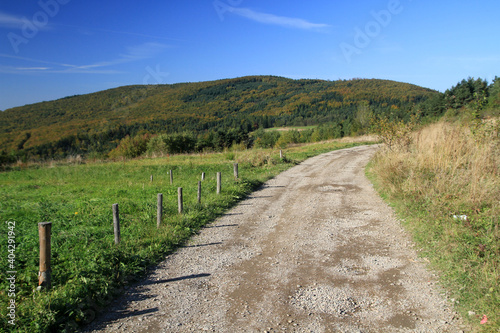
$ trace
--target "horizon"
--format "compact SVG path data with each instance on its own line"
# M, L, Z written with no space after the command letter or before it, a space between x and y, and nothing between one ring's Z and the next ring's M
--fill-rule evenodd
M250 76L277 76L293 79L346 80L361 78L397 81L443 92L468 77L481 78L491 82L500 72L500 47L488 37L488 32L500 30L500 23L495 16L500 10L500 4L491 0L475 3L438 2L403 0L365 0L354 3L336 3L320 0L307 3L278 1L273 3L263 1L227 0L180 2L153 1L145 5L131 0L103 3L91 0L84 3L73 0L41 0L28 3L8 2L0 6L0 33L4 42L0 44L0 110L132 85L194 83Z

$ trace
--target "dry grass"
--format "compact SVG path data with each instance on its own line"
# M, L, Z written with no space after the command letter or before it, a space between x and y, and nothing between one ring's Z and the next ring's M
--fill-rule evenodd
M377 136L373 135L361 135L363 136L349 137L344 137L341 139L337 139L336 141L343 143L352 143L367 142L376 143L374 142L379 142L379 138Z
M457 125L441 122L427 127L415 133L410 151L384 150L376 157L377 162L375 167L383 185L400 194L421 199L438 197L442 204L447 204L451 210L449 213L459 213L459 209L468 207L478 211L484 206L493 206L499 202L500 188L499 177L500 161L498 133L488 130L489 140L484 140L484 132L473 134L470 127Z
M474 323L478 324L484 313L490 318L488 324L478 326L478 330L496 332L500 327L500 220L500 144L499 131L500 121L491 121L466 125L442 122L428 126L415 133L409 150L381 150L374 159L370 171L376 179L380 191L386 195L395 205L398 211L408 222L408 226L431 260L442 273L443 279L451 289L454 296L460 302L458 306L464 315ZM468 316L469 311L473 311L476 315ZM467 217L456 219L458 215Z

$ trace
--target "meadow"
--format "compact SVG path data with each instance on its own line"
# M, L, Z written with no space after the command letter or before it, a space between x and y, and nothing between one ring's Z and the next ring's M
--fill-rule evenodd
M402 137L403 144L395 144L379 151L367 170L378 191L396 210L403 223L412 234L422 254L430 260L433 269L437 270L454 304L464 319L473 325L475 331L488 332L499 332L500 324L500 120L462 122L458 121L448 122L443 120L414 132L411 136ZM397 135L393 135L397 142Z
M0 330L7 332L73 331L91 321L116 297L124 291L130 283L139 279L152 267L185 242L193 235L266 181L279 173L308 158L328 151L360 145L364 142L332 141L316 144L291 147L284 151L285 156L282 160L277 149L257 149L209 154L184 155L116 161L92 162L50 163L20 167L12 171L0 173L0 204L2 224L0 243L6 249L10 238L14 240L15 258L9 261L6 250L2 251L0 266L0 293L1 309ZM52 222L52 286L50 290L37 291L39 258L38 222ZM121 242L116 246L114 242L112 208L113 203L119 203L121 228ZM161 226L156 228L157 193L163 193L163 220ZM184 195L184 212L180 215L177 210L177 188L182 186ZM9 294L8 271L15 271L15 297ZM203 171L207 175L202 184L202 204L197 204L197 185ZM216 172L222 172L222 193L216 194ZM15 321L10 323L8 304L15 299ZM239 162L239 180L233 178L233 165ZM173 184L170 184L169 170L173 170Z

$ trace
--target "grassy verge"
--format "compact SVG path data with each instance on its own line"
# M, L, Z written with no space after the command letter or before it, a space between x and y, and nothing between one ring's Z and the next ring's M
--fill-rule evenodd
M1 223L0 241L2 245L0 287L1 314L0 331L21 332L72 331L94 319L124 287L185 242L188 238L266 181L284 170L309 157L333 150L358 145L362 143L329 142L295 147L286 150L284 159L280 160L278 150L256 150L227 152L218 154L177 156L162 158L100 163L34 167L23 170L0 173L0 205L2 221L14 224ZM37 226L38 222L52 222L52 287L50 291L37 291L39 250ZM116 247L114 243L111 205L119 203L121 226L121 243ZM160 229L156 225L156 200L158 192L164 195L164 218ZM15 237L15 259L8 261L7 249L9 230ZM185 212L181 215L177 213L177 187L183 187ZM203 171L207 174L202 186L202 205L196 203L197 184ZM9 294L9 271L15 271L15 297ZM216 195L216 172L223 172L222 194ZM15 299L15 325L9 324L11 311L6 306ZM239 162L239 181L233 179L233 162ZM170 184L169 170L173 170L174 185Z
M380 193L392 204L422 250L422 254L429 258L434 268L441 272L442 282L450 290L458 311L480 332L498 332L500 328L500 223L500 143L498 123L493 122L466 126L441 122L427 127L416 133L408 150L382 150L375 157L367 171Z

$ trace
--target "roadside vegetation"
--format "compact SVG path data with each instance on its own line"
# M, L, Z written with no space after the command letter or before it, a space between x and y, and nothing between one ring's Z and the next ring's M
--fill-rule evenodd
M282 160L278 149L227 150L220 153L170 156L129 160L86 163L76 159L70 164L34 164L27 168L0 173L0 206L3 221L15 221L15 241L16 301L15 326L9 325L6 306L1 307L0 332L71 332L91 321L108 306L112 299L178 247L183 245L187 239L254 190L265 181L306 158L337 149L355 146L363 143L331 141L312 145L295 146L285 150ZM38 279L39 243L37 226L38 222L52 222L52 287L50 291L37 291ZM2 255L0 265L0 303L5 305L10 302L6 272L11 271L6 255ZM117 247L114 243L112 208L113 203L119 203L121 226L121 242ZM164 218L159 229L156 223L157 193L163 193ZM177 187L183 187L184 211L182 215L177 212ZM197 204L197 185L203 171L207 177L202 183L202 205ZM216 172L222 172L222 194L216 195ZM7 244L7 224L3 223L0 235L0 244ZM239 163L239 181L233 179L233 165ZM174 185L170 184L169 170L173 170Z
M424 256L430 260L433 268L440 272L442 280L461 315L473 325L478 332L498 332L500 328L500 123L498 116L498 103L500 99L500 80L496 79L489 87L484 80L467 79L446 92L438 103L443 106L445 114L439 122L417 129L418 124L377 121L379 137L387 144L377 154L367 170L379 191L395 209L413 235Z

